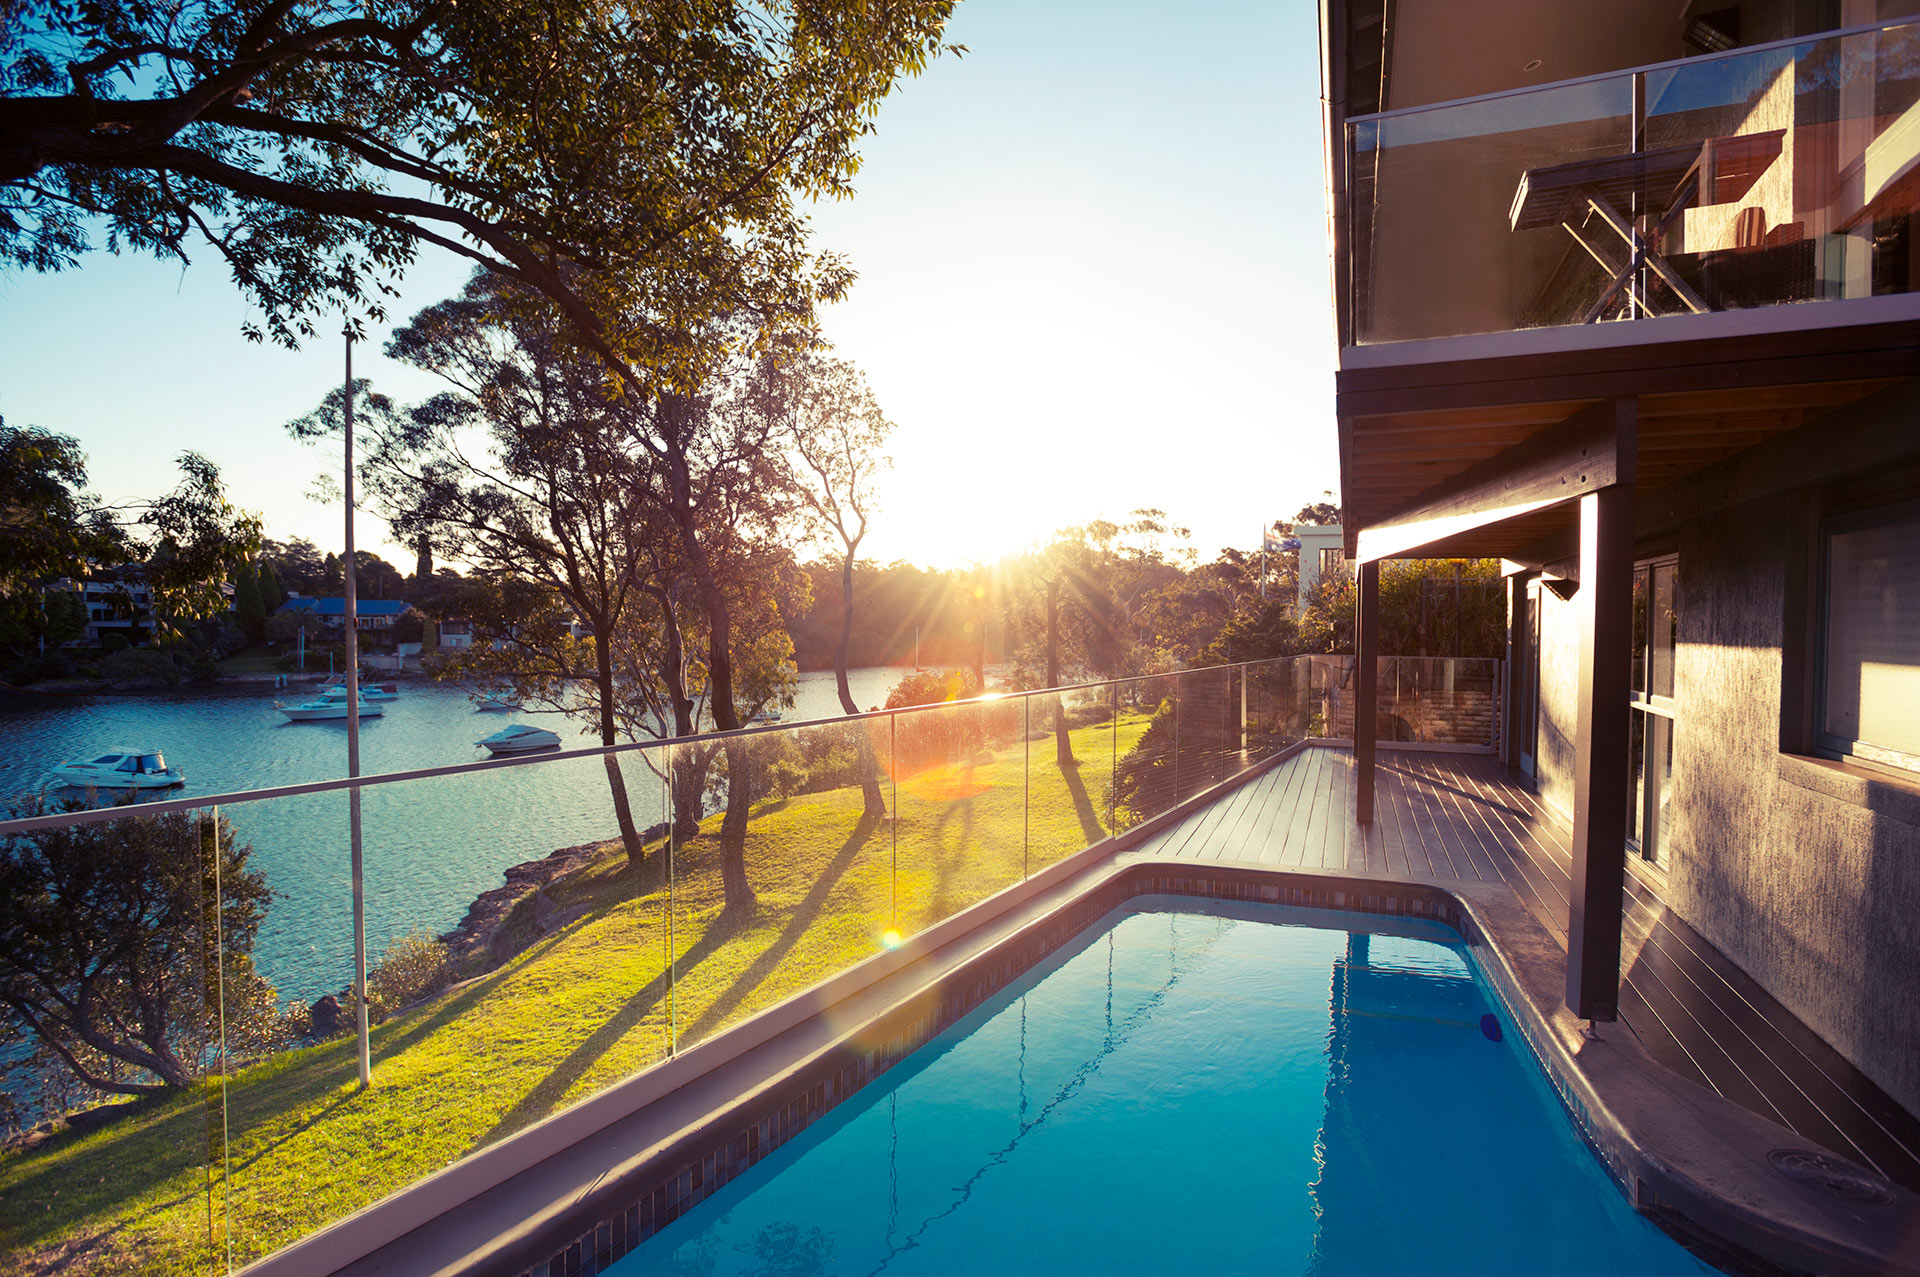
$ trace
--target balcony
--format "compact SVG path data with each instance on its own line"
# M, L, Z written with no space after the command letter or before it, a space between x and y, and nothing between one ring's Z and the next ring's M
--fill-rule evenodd
M1913 243L1920 189L1920 23L1872 26L1466 100L1355 117L1346 122L1345 348L1343 369L1447 358L1649 344L1910 320L1919 314L1920 265Z

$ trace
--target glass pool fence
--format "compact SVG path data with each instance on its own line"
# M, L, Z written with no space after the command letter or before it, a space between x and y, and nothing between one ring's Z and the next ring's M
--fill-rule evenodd
M862 961L1106 838L1137 826L1307 740L1351 735L1353 661L1319 655L1200 669L797 724L214 797L42 814L0 822L2 889L14 896L0 987L15 1023L44 1029L0 1040L14 1127L70 1111L68 1131L19 1135L0 1157L0 1268L89 1253L126 1267L186 1273L233 1271ZM1380 662L1381 739L1486 747L1498 718L1499 662L1386 658ZM351 822L360 805L372 1087L358 1088Z

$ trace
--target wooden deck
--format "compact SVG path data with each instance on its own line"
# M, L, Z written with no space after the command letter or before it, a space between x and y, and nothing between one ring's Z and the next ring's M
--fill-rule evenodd
M1353 757L1343 748L1312 747L1297 754L1136 849L1142 854L1258 862L1275 867L1314 866L1431 880L1505 881L1562 945L1566 941L1571 833L1497 758L1477 754L1382 750L1377 774L1376 821L1369 830L1352 820ZM1920 1192L1920 1124L1662 903L1647 879L1629 873L1623 930L1622 1019L1661 1063L1733 1101Z

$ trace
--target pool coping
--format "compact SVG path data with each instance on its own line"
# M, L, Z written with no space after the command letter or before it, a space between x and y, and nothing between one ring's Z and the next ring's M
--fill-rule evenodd
M1427 918L1460 932L1571 1119L1629 1203L1701 1256L1735 1273L1920 1273L1910 1230L1920 1229L1920 1199L1891 1184L1887 1205L1854 1205L1824 1195L1774 1170L1767 1154L1810 1142L1659 1066L1623 1024L1590 1039L1560 1001L1566 954L1504 883L1466 883L1320 869L1275 869L1231 861L1168 860L1131 849L1219 794L1211 790L1155 821L1078 854L952 917L907 942L284 1249L244 1270L273 1277L319 1274L497 1274L503 1277L585 1277L597 1273L776 1149L1110 912L1138 895L1174 895Z

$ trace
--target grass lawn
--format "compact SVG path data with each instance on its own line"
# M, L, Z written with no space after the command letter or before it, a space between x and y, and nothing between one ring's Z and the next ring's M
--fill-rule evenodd
M276 674L284 672L278 664L280 654L266 647L249 647L216 663L220 674L229 677L263 674Z
M753 811L745 857L758 906L746 920L723 914L716 815L676 851L670 883L657 846L637 874L612 843L593 864L548 890L559 907L586 906L584 916L480 978L373 1030L374 1088L358 1093L350 1038L293 1051L234 1074L203 1093L148 1104L101 1131L67 1135L0 1161L0 1267L12 1272L208 1272L245 1264L667 1056L670 1038L683 1047L707 1038L878 951L889 926L910 935L1106 835L1104 793L1113 765L1146 731L1147 717L1123 714L1120 721L1073 731L1076 766L1060 768L1049 736L892 778L891 820L864 817L859 787L765 801Z

